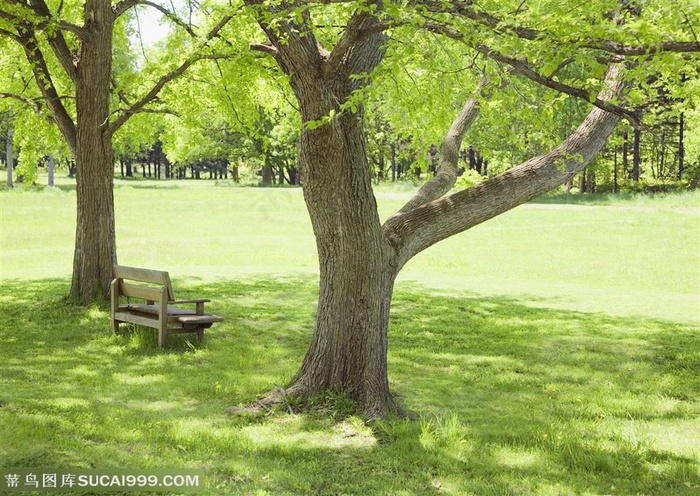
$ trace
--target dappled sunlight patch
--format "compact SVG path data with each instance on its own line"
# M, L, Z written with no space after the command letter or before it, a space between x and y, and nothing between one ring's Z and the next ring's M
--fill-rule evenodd
M601 434L606 436L610 439L621 439L629 446L636 450L670 454L675 453L687 458L688 462L700 454L700 422L698 418L692 418L681 420L656 419L652 420L639 420L631 418L625 419L610 419L601 425Z
M272 447L294 450L328 449L335 450L348 448L355 449L368 449L375 445L376 440L369 429L358 427L357 423L347 421L332 425L319 425L311 430L306 424L307 420L304 415L292 414L286 414L278 419L269 419L263 424L243 427L240 432L249 439L255 449L264 449Z
M161 383L165 381L164 376L160 375L151 375L145 374L137 375L133 375L122 373L116 373L111 376L117 381L125 384L136 385L146 385L150 384Z
M535 468L542 464L546 464L547 460L543 456L541 452L529 449L520 448L515 446L502 446L494 449L494 457L497 463L505 467L514 468Z
M232 453L241 452L250 448L250 441L240 433L240 429L236 426L219 418L203 418L187 417L175 421L169 428L169 436L179 449L185 452L201 452Z
M106 318L109 318L109 312L103 309L98 308L93 306L87 309L79 323L84 324L96 321L103 323Z

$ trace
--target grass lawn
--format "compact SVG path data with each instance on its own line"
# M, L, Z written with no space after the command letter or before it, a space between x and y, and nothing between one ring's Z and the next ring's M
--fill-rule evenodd
M176 336L167 350L157 350L151 330L135 329L129 335L111 336L108 312L101 308L68 308L61 302L70 284L76 193L65 179L57 190L0 191L0 316L0 469L201 469L205 494L605 494L696 495L700 490L700 219L697 194L617 200L599 198L587 205L548 201L528 204L431 248L407 265L397 284L390 330L389 368L391 384L402 403L418 420L393 419L368 426L352 413L342 392L332 393L310 413L299 413L299 404L271 415L232 415L227 407L245 404L292 377L308 345L317 295L317 264L313 237L299 190L216 186L214 181L180 182L117 181L115 192L119 263L170 270L178 297L212 297L207 309L227 319L210 330L202 344ZM377 195L383 218L399 207L408 195L393 188L379 188Z

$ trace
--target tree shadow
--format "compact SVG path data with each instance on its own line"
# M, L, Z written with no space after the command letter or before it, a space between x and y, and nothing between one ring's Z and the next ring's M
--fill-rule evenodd
M303 278L176 282L180 298L203 295L213 298L207 309L226 319L209 330L204 341L190 345L183 339L162 350L128 336L112 336L106 309L66 306L62 296L68 292L67 280L3 281L0 291L0 343L0 458L4 467L105 468L204 468L207 490L217 494L265 491L276 494L426 494L441 492L456 494L569 494L598 493L695 494L700 487L697 450L700 385L700 349L697 326L537 307L525 299L490 297L463 292L431 294L427 289L402 283L396 290L389 339L390 383L405 407L416 414L420 420L392 419L366 427L357 417L338 420L306 413L236 416L226 414L229 405L249 403L257 394L286 383L301 362L310 338L318 288L314 277Z

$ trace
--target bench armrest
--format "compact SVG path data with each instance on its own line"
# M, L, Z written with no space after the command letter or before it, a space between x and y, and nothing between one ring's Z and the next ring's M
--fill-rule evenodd
M196 304L196 309L195 311L197 315L204 315L204 303L212 301L209 299L186 299L184 300L174 300L168 303L177 304L184 304L188 303L192 304L192 303Z

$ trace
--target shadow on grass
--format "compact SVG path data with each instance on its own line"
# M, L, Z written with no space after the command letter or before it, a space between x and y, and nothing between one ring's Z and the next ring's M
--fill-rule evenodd
M204 295L213 299L207 308L227 319L209 330L203 343L188 343L185 336L175 336L169 349L159 350L146 335L111 336L108 311L64 306L62 298L68 290L67 280L3 281L0 297L0 465L10 468L203 468L207 494L266 492L274 494L433 494L567 494L598 493L696 494L700 486L698 469L700 361L697 327L672 323L532 307L531 302L461 293L436 295L422 288L403 285L396 292L390 332L389 370L392 384L404 405L421 416L419 421L393 419L367 427L355 416L337 422L316 413L245 417L227 415L227 406L251 402L257 395L289 380L306 352L315 309L316 283L311 279L175 282L181 298Z

